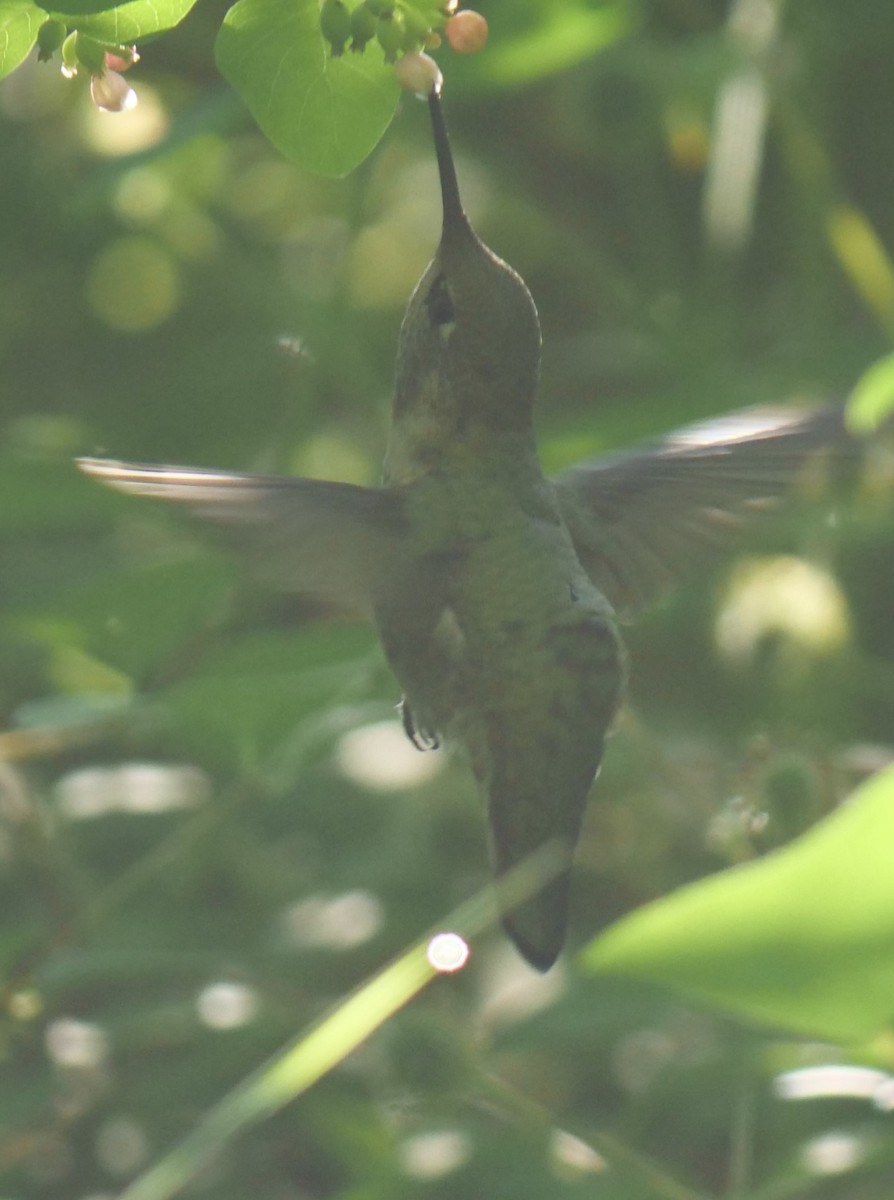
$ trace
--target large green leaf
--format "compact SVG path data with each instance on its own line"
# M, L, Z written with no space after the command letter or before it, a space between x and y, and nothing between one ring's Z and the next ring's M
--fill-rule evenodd
M95 14L107 12L122 7L121 0L60 0L60 3L52 5L52 14L71 26L81 27L81 22L72 19Z
M894 1011L894 771L888 770L861 787L843 807L789 847L686 888L623 919L592 943L583 956L589 970L623 973L670 986L747 1018L841 1041L868 1039L890 1025Z
M5 76L21 64L35 44L40 27L46 19L46 13L28 0L0 0L0 77Z
M116 44L129 44L174 27L187 15L197 0L133 0L113 7L103 0L64 0L53 7L55 16L100 40Z
M219 70L243 98L264 133L284 155L308 169L324 175L338 177L347 174L371 152L391 121L399 92L393 69L384 63L380 50L371 46L366 52L333 58L324 43L319 26L318 0L239 0L227 13L215 44Z

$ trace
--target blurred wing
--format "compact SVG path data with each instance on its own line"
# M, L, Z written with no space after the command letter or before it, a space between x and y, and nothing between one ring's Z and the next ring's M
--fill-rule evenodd
M824 448L857 448L845 431L843 410L829 408L805 413L778 409L752 409L683 429L641 451L610 456L571 469L554 478L560 506L584 569L621 616L630 616L663 593L690 565L727 546L735 534L757 513L773 507L791 487L800 469L815 451Z
M222 527L226 542L257 571L260 579L279 587L368 613L381 580L387 579L397 563L405 524L400 497L389 490L299 478L229 473L197 469L133 464L85 457L77 462L82 471L120 492L165 500L181 506L192 514Z

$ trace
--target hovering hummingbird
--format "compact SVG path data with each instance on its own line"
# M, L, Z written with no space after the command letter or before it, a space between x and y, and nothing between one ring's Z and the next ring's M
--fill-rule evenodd
M478 239L462 207L439 96L434 90L429 97L443 206L441 242L409 301L399 338L393 408L382 486L370 488L326 481L83 459L80 468L119 491L172 501L223 527L259 574L280 587L367 612L403 691L401 710L405 731L419 749L436 747L441 736L465 748L486 806L493 868L498 878L548 842L560 847L562 870L541 892L503 915L504 928L523 956L540 971L553 965L565 941L572 860L586 803L626 683L626 656L617 623L650 602L693 560L724 543L754 509L779 498L811 451L844 437L840 412L749 411L680 432L637 453L608 456L547 479L538 462L532 420L540 357L540 329L535 305L521 277Z

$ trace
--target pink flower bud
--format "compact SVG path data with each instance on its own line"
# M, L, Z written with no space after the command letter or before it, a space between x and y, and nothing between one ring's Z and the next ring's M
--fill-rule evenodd
M122 73L126 72L131 66L140 61L140 56L135 45L131 47L121 47L121 54L106 51L104 58L106 67L111 70Z
M422 98L427 97L433 90L439 94L443 80L441 72L436 62L426 54L419 52L411 52L402 56L395 65L395 73L398 81L403 88L414 92Z
M137 102L136 94L121 74L113 70L106 70L101 74L93 75L91 79L90 90L93 103L101 110L112 112L120 112L134 107Z
M472 10L462 10L449 18L444 27L444 32L453 50L459 53L474 53L482 49L488 38L488 27L486 19L480 14Z

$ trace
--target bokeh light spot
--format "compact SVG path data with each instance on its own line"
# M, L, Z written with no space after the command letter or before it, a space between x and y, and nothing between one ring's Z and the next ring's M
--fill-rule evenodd
M171 765L136 762L114 767L86 767L67 774L56 784L55 795L59 811L71 820L91 819L113 812L152 814L191 808L207 800L211 792L210 779L200 768L188 765Z
M378 932L385 920L380 900L371 893L358 889L333 897L311 896L289 907L283 915L283 925L287 938L292 944L303 947L315 946L344 951L367 941Z
M358 234L351 249L349 267L349 283L352 301L359 307L373 309L387 309L403 307L424 262L425 253L407 239L405 232L396 224L381 223L367 227Z
M105 1171L114 1176L126 1176L139 1169L147 1160L149 1153L149 1147L146 1136L142 1128L134 1119L127 1116L116 1116L107 1120L100 1126L96 1139L96 1158Z
M459 1168L470 1156L469 1137L462 1132L451 1130L442 1130L417 1135L406 1140L401 1147L400 1157L404 1173L420 1179L436 1179L444 1176Z
M819 566L789 554L746 559L734 571L715 628L717 644L724 656L733 661L743 662L749 660L767 636L782 635L793 645L816 654L833 652L841 648L849 636L849 615L846 601L835 579Z
M257 993L254 988L242 983L230 981L219 981L205 987L197 997L196 1006L200 1018L205 1025L218 1030L234 1029L249 1023L256 1017L259 1005Z
M157 144L167 132L169 121L166 111L154 89L141 81L139 88L139 104L118 113L110 114L95 107L89 100L85 90L82 131L84 140L91 150L105 157L116 157L147 149Z
M445 973L451 973L462 969L468 960L470 953L469 945L457 933L446 932L438 934L428 943L427 956L430 963L435 970Z
M170 183L159 170L148 166L131 169L123 175L115 190L113 204L116 212L124 219L141 225L153 223L163 215L171 203L173 194Z
M61 1017L51 1022L45 1033L45 1044L48 1055L58 1066L68 1068L97 1068L107 1060L109 1050L107 1037L103 1029L97 1025L72 1018Z
M551 1137L550 1152L559 1176L572 1181L582 1175L606 1170L606 1161L587 1143L563 1129L555 1129Z
M140 332L154 328L167 319L179 305L180 279L176 263L164 248L149 238L132 236L115 239L95 259L86 282L86 296L89 306L100 321L114 329L129 332Z
M862 1141L850 1133L831 1131L810 1141L802 1150L802 1160L806 1169L815 1175L829 1175L840 1174L851 1170L860 1163L865 1153Z
M434 777L443 766L443 758L433 753L422 753L412 746L405 734L400 723L396 721L385 721L368 725L350 732L341 739L336 756L338 767L348 778L367 788L384 791L413 787Z

